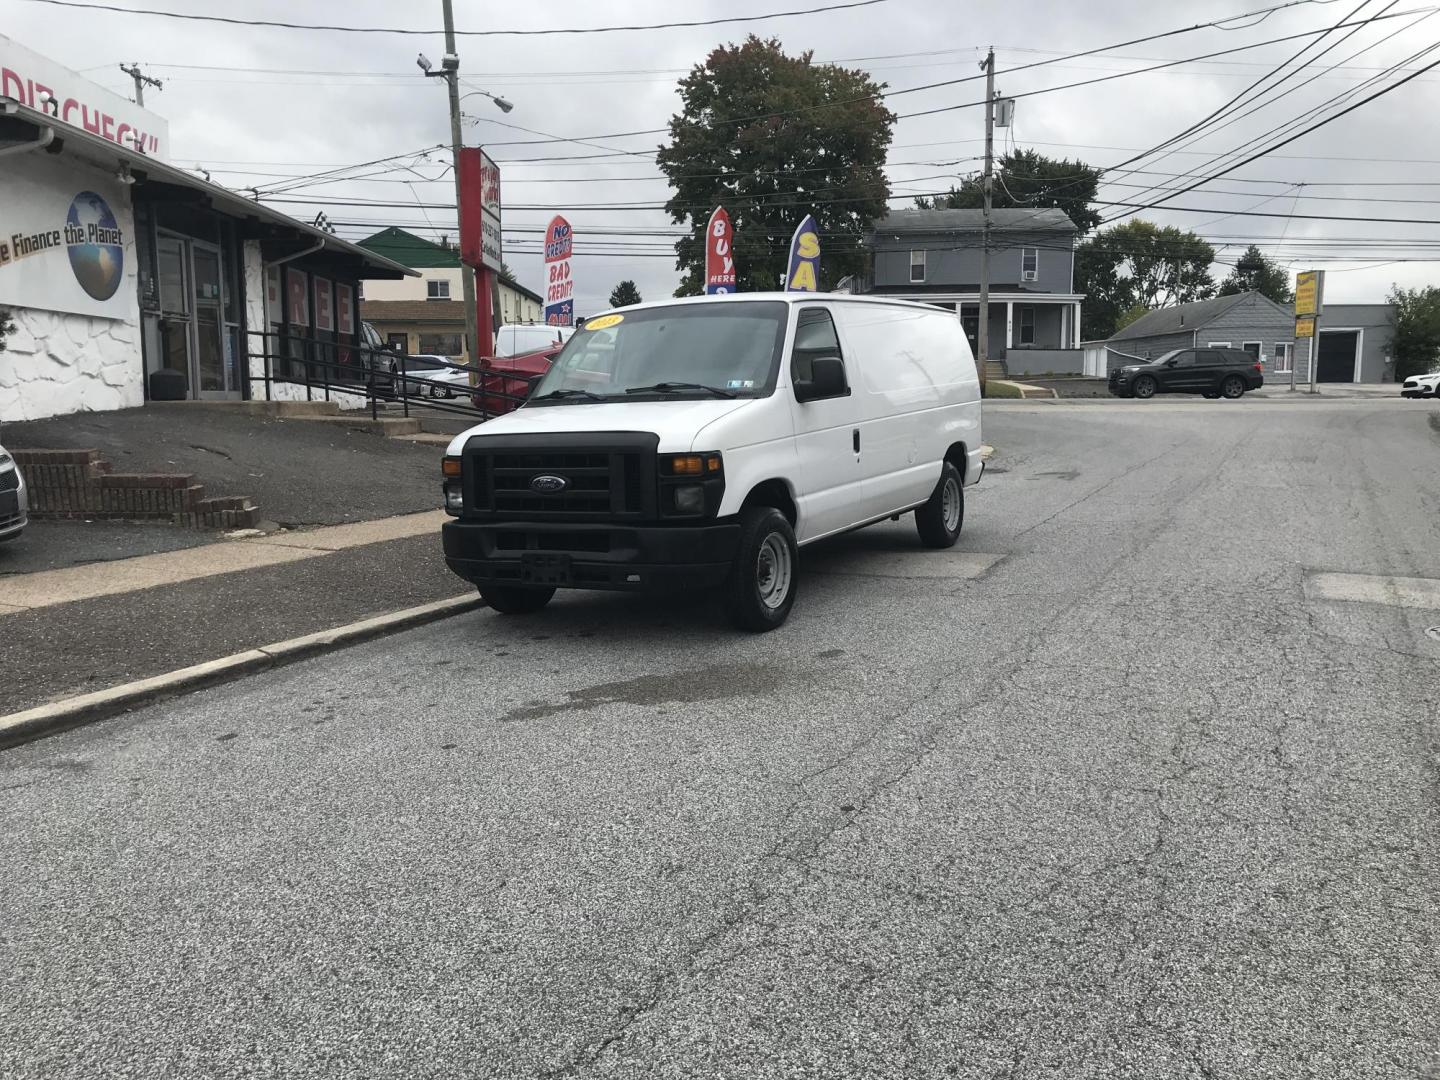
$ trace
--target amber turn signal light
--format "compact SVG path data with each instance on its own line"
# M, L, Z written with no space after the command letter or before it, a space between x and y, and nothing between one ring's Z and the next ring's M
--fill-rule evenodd
M447 457L442 458L442 473L444 477L451 478L458 478L461 474L461 459L458 457Z
M679 476L700 476L708 474L717 474L721 472L722 460L720 454L692 454L670 455L662 459L664 470L668 475Z

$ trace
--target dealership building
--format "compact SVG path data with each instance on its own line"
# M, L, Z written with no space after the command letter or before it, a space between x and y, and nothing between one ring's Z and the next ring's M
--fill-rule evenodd
M0 353L0 422L138 406L150 399L302 399L317 394L316 383L363 381L360 364L359 282L415 275L406 267L169 164L169 131L164 119L0 35L0 307L15 325Z

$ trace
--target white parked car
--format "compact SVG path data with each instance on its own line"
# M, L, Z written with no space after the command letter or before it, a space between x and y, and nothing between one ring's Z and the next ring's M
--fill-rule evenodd
M27 489L23 476L14 460L4 447L0 445L0 543L18 538L28 522L28 510Z
M804 293L750 293L636 305L593 318L570 339L523 407L456 436L443 463L445 508L455 519L442 527L446 563L500 613L533 612L548 602L557 587L627 590L720 587L733 620L744 629L769 630L785 622L797 595L799 548L831 536L913 511L921 540L933 548L951 547L963 529L965 488L982 476L981 401L975 364L958 316L938 308L899 300Z
M1409 398L1440 397L1440 369L1429 374L1408 377L1402 385L1401 396Z
M573 327L550 326L541 324L502 325L496 333L496 357L505 357L521 355L542 351L556 343L568 341L575 331Z
M452 370L457 361L445 356L426 354L396 355L391 362L391 369L397 390L404 384L404 393L409 396L450 396L441 392L438 383L448 389L451 384L452 377L459 374L468 382L468 370L462 373Z

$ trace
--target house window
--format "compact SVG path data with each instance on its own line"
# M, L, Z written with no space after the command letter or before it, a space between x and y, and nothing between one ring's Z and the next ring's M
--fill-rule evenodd
M1038 248L1022 248L1022 271L1021 275L1022 281L1036 281L1038 276Z
M911 250L910 255L910 283L923 283L926 279L926 250Z
M458 333L430 333L419 335L419 353L424 355L459 356L463 354L462 335Z
M427 301L450 300L450 282L446 280L430 280L426 282L427 288Z
M1019 343L1023 345L1033 345L1035 341L1035 308L1031 306L1021 306L1020 311L1020 324Z
M1289 342L1277 342L1274 346L1275 369L1276 373L1284 372L1288 373L1291 369L1291 348Z
M1227 341L1219 342L1215 341L1206 342L1209 348L1232 348L1231 342Z
M1257 341L1247 341L1242 343L1242 349L1256 360L1258 361L1262 359L1262 343Z

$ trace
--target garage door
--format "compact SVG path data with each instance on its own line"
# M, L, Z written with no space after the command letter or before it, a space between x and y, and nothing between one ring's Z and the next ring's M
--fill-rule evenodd
M1356 351L1358 343L1358 331L1322 331L1319 338L1318 381L1333 383L1339 382L1350 383L1354 381Z

